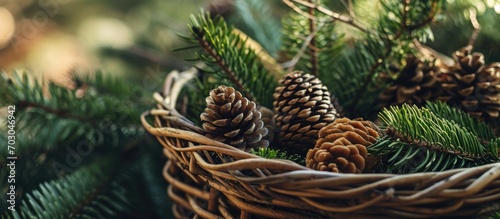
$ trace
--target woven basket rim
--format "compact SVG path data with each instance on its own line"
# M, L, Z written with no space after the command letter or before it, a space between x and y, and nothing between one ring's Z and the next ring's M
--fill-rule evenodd
M420 214L432 216L455 213L459 215L466 212L475 214L482 211L479 208L473 211L467 207L483 205L500 202L500 163L492 163L474 167L448 170L440 172L431 172L404 174L373 173L355 174L336 173L313 170L288 160L263 158L206 137L197 132L197 128L172 113L162 104L158 104L158 108L147 111L141 115L141 121L146 130L157 138L163 146L165 154L174 165L182 169L185 173L193 175L193 178L200 177L227 197L240 198L253 202L267 203L264 199L259 201L257 197L268 197L278 193L277 200L282 196L291 197L298 197L297 201L316 211L335 214L369 211L375 207L389 207L395 211L389 211L384 214L410 217ZM368 194L375 196L353 205L340 207L335 205L322 203L317 200L325 197L344 200ZM206 156L207 152L224 154L234 159L229 162L223 163L211 163ZM264 173L259 176L247 176L241 175L241 171L249 169ZM147 116L155 116L155 126L151 125L147 120ZM279 200L267 204L283 206L289 206ZM422 203L445 206L438 208L426 206L422 207ZM162 121L166 122L170 125L158 127ZM219 182L217 180L236 182L235 183ZM446 202L453 203L452 205L443 205ZM180 142L186 143L183 147ZM414 187L409 189L405 187Z

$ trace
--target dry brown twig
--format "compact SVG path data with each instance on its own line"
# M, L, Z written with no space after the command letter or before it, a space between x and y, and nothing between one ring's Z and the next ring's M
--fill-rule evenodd
M293 2L306 7L309 8L315 9L321 12L330 17L335 21L339 21L340 22L345 23L355 28L364 32L368 31L363 27L354 21L355 20L351 17L334 12L328 9L317 4L302 0L284 0L282 1L295 11L300 14L307 17L308 18L313 20L317 20L317 18L313 16L312 16L298 7Z
M469 40L467 45L473 46L477 38L481 28L481 26L478 21L477 18L477 13L475 9L476 8L469 8L469 16L471 21L472 27L473 25L474 30Z

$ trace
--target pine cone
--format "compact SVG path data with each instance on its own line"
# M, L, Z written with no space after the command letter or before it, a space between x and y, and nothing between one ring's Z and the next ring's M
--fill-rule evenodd
M268 147L268 140L263 140L263 136L267 135L268 130L264 127L264 123L261 119L261 114L256 108L256 104L244 97L232 87L221 86L211 91L210 96L206 97L207 107L201 115L202 126L205 131L205 136L210 138L233 146L242 150L249 151L253 148L264 147Z
M440 70L440 68L435 65L435 61L428 62L424 62L413 55L408 55L406 58L406 65L401 69L397 68L393 69L393 74L398 74L398 77L393 81L391 86L384 91L379 95L379 99L383 107L395 105L401 105L405 103L412 105L423 106L427 100L431 101L435 99L440 90L439 81L437 77ZM388 75L384 74L384 81L390 82Z
M449 104L460 108L467 112L472 116L487 121L498 121L500 114L500 63L496 62L485 66L483 53L471 53L473 46L467 46L458 51L453 54L455 65L448 67L447 71L441 77L442 88L447 92L438 99L444 101Z
M273 96L275 101L273 103L276 114L274 118L276 125L280 130L278 135L280 146L287 148L288 151L294 153L305 154L309 148L313 146L317 138L317 134L320 129L335 120L337 112L333 107L330 98L330 94L326 86L323 86L320 80L311 74L303 74L303 72L296 71L286 75L280 81L281 86L277 87Z
M319 136L314 149L310 149L306 157L306 164L309 168L322 171L327 171L343 173L361 173L365 167L367 156L367 147L375 142L379 135L380 130L372 122L359 120L351 120L346 118L342 118L336 120L331 124L322 128L319 132Z

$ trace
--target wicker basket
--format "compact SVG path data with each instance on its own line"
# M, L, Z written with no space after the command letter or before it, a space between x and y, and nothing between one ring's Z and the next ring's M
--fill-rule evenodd
M163 176L169 183L168 194L173 202L173 211L176 218L367 218L433 218L441 216L455 218L459 217L472 218L500 209L500 163L485 165L472 168L451 170L443 172L420 173L400 175L388 174L341 174L311 170L288 160L265 159L202 136L200 128L193 125L174 109L175 97L155 94L157 108L144 113L141 118L143 125L164 146L164 153L168 159L163 171ZM154 118L153 126L146 120L148 116Z

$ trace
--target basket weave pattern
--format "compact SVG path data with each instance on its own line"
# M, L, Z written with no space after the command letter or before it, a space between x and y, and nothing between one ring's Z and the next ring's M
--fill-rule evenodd
M458 169L441 172L421 173L400 175L388 174L342 174L312 170L287 160L267 159L242 151L224 143L218 142L203 136L201 128L195 126L176 112L168 102L157 94L155 98L158 103L156 108L144 113L141 118L143 124L147 131L156 137L163 146L165 155L168 159L163 171L164 178L169 183L168 194L173 202L173 211L176 218L373 218L425 218L443 216L454 218L461 217L471 218L472 216L500 209L500 162L466 169ZM152 125L146 118L153 117Z

